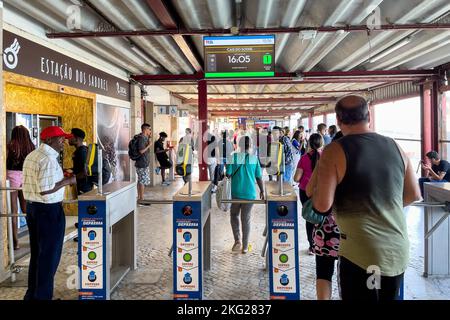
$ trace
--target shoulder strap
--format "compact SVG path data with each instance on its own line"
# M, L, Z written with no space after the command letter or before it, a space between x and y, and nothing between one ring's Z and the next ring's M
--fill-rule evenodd
M241 168L243 164L241 164L232 175L231 178L233 178ZM244 163L245 163L247 158L248 158L249 155L247 153L244 159ZM237 159L237 155L236 153L236 157Z

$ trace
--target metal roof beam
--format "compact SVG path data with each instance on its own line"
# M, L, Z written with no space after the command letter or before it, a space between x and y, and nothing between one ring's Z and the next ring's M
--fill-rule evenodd
M365 32L369 31L373 32L390 31L394 30L398 31L413 30L450 30L450 23L418 23L416 24L392 24L382 25L375 29L369 29L367 25L328 26L312 27L275 28L248 28L239 30L238 34L242 35L257 34L265 34L269 33L276 34L297 34L303 31L316 31L319 33L354 32ZM112 37L135 36L171 36L175 37L180 36L209 35L232 34L232 29L195 29L191 30L178 28L175 24L173 28L171 24L168 24L165 30L145 30L106 31L102 32L92 31L68 32L50 32L45 34L49 38L75 38L98 37ZM167 21L167 15L161 12L162 16L160 22ZM162 0L146 0L150 3L155 2L159 2ZM159 16L160 12L155 10L155 14ZM156 10L159 10L159 5Z
M333 97L309 97L307 98L258 98L236 99L227 98L225 99L208 99L208 104L255 104L264 103L269 104L276 103L274 104L294 103L298 103L302 102L304 103L317 102L321 102L325 103L330 102L335 102L337 98ZM199 99L187 99L182 102L188 104L197 104Z
M149 6L155 14L160 21L163 26L168 29L177 29L178 26L168 9L162 0L146 0ZM172 34L174 40L193 67L197 72L203 71L202 66L199 62L198 54L195 53L193 46L189 45L187 41L182 34Z

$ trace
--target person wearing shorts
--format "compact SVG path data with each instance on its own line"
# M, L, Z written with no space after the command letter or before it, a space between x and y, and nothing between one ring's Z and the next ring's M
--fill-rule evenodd
M135 162L136 171L138 183L137 185L138 191L138 204L145 204L144 199L144 192L145 186L150 185L150 180L149 167L150 159L148 150L150 149L151 145L151 137L152 133L150 124L144 123L141 127L141 132L138 136L138 150L141 155Z

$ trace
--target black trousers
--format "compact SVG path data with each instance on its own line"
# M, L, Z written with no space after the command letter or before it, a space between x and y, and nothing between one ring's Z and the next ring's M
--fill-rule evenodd
M313 247L313 238L314 224L307 221L306 222L306 229L308 242L309 244L309 248L312 249ZM310 198L306 195L306 191L301 189L299 191L300 200L303 206L303 204Z
M28 289L23 300L51 300L53 296L54 283L54 279L61 257L65 231L65 218L62 203L48 204L32 202L27 202L27 215L26 217L29 233L31 254L28 277Z
M380 282L379 289L375 288L370 288L368 284L374 284L368 277L375 277L371 274L367 273L367 271L361 268L344 257L339 257L338 269L340 290L341 292L341 300L361 300L378 302L379 301L385 301L398 300L399 298L400 287L403 282L404 273L394 277L380 276Z

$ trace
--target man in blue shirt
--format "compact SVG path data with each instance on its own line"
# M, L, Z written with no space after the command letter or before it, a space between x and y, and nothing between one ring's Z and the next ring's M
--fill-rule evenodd
M324 146L325 146L331 143L332 139L328 134L327 131L327 125L323 123L322 123L318 125L317 130L318 133L321 134L324 140Z
M262 171L257 156L250 154L251 140L249 136L244 136L237 142L244 152L235 153L232 158L232 162L226 166L227 176L231 178L232 199L252 200L256 199L256 194L255 179L257 183L260 191L260 198L264 200L264 189L262 179ZM235 241L232 251L238 251L242 249L242 253L248 253L248 245L251 227L250 223L252 204L239 204L233 203L231 207L231 224ZM241 216L242 229L243 233L243 237L241 238L239 215Z

